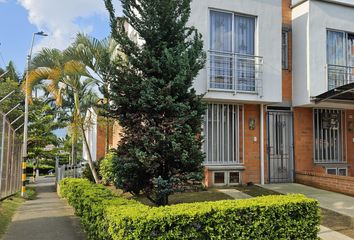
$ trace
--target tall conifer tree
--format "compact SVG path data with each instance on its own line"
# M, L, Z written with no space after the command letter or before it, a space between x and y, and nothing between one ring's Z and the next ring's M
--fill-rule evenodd
M137 194L143 192L158 205L164 205L168 203L168 196L175 190L174 186L176 182L180 183L187 180L190 175L202 177L202 163L204 159L204 155L201 150L202 139L200 134L205 107L201 100L202 96L198 96L192 87L193 81L205 63L202 38L195 28L187 25L191 10L190 6L191 0L121 0L124 18L117 18L111 0L104 0L110 15L112 31L112 36L117 42L121 51L121 60L116 62L117 73L110 83L112 106L112 115L118 119L124 132L122 141L117 150L118 156L115 166L115 182L118 187ZM135 39L128 35L126 31L127 23L137 32Z

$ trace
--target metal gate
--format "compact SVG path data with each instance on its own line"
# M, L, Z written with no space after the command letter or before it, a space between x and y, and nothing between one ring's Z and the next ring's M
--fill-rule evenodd
M293 148L293 117L292 112L288 111L267 111L267 123L268 137L267 142L268 164L269 183L280 183L293 182L294 178Z

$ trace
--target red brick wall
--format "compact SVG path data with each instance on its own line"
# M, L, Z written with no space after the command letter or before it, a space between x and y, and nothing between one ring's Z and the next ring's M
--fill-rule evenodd
M348 170L348 175L353 176L354 178L354 168L353 170L354 164L354 141L353 143L354 135L354 130L353 132L349 131L349 124L352 122L354 122L354 112L353 110L349 110L346 112L347 120L347 140L346 138L347 144L347 160L349 165Z
M282 72L282 91L283 101L290 102L292 101L292 33L290 30L288 33L288 69L283 69ZM282 3L283 25L286 27L291 28L292 23L291 14L291 0L283 0Z
M104 125L98 124L97 129L97 143L96 156L96 160L98 161L105 156L106 152L106 126Z
M354 177L339 176L312 172L301 171L297 171L296 174L296 182L307 185L323 189L341 193L348 195L354 196Z

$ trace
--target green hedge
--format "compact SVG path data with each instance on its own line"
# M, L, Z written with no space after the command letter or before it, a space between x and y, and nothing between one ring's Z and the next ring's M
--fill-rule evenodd
M243 200L229 200L225 201L184 204L162 207L149 207L135 201L117 197L109 190L102 186L91 184L87 180L77 179L64 179L60 184L61 193L75 209L90 239L100 240L141 239L159 239L164 240L171 239L198 239L202 240L209 239L317 239L318 228L320 221L318 202L301 195L269 196Z

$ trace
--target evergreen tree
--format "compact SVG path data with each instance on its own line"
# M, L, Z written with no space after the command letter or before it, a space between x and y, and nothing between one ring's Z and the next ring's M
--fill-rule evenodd
M187 23L190 15L190 0L121 0L125 18L116 18L111 0L104 0L110 15L113 39L117 42L121 50L120 60L116 62L116 76L110 83L112 106L112 115L118 119L124 131L123 138L117 150L118 157L115 163L115 186L136 194L143 192L158 205L164 205L168 203L168 196L175 191L176 183L180 184L191 176L197 176L202 177L202 163L204 159L204 155L201 150L202 140L200 136L203 116L205 107L201 100L202 96L198 96L192 86L194 79L205 64L205 55L201 36L194 27L188 27ZM135 30L140 40L130 39L125 28L125 23L130 24Z

